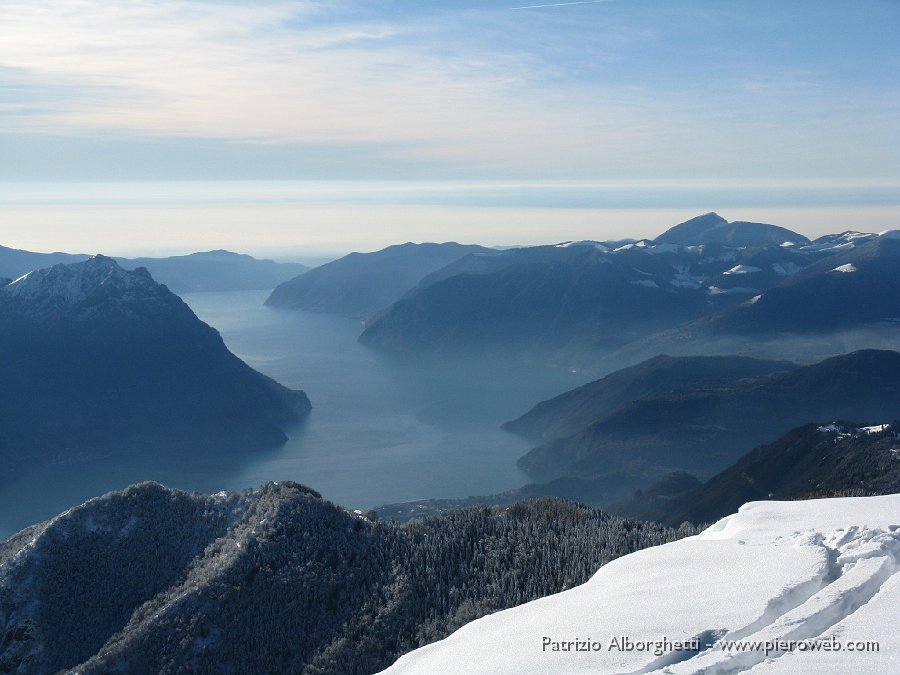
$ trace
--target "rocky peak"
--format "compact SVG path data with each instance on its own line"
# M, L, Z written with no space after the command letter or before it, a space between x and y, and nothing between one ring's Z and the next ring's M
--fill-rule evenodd
M164 287L156 283L145 268L139 268L133 271L124 270L111 258L101 255L96 255L84 261L71 264L58 264L51 267L32 271L0 288L0 308L15 309L34 316L89 313L103 305L165 300L174 297Z
M700 238L703 233L715 228L727 225L728 221L715 212L711 212L692 218L671 228L655 239L660 243L670 243L686 245L692 245L700 243Z

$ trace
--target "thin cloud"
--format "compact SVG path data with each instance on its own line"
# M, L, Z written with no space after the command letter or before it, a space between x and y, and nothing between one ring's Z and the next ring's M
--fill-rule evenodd
M607 142L599 138L592 151L606 143L619 144L626 118L621 110L594 110L590 116L558 95L539 95L546 104L535 106L536 81L527 54L460 51L459 55L436 50L418 26L393 21L350 23L314 14L324 6L317 3L273 3L260 10L253 5L200 3L187 5L173 0L135 0L126 6L97 2L59 4L53 0L13 2L0 18L0 31L12 38L0 42L0 67L6 67L5 77L44 92L41 112L5 119L8 131L54 134L102 133L111 130L151 136L220 139L264 143L367 144L394 145L396 155L422 156L489 167L541 162L549 154L584 154L584 139L597 135L598 122L610 132Z
M886 139L897 137L898 88L881 75L851 83L845 73L864 72L865 59L839 70L813 45L741 53L742 45L769 45L762 31L782 24L740 21L749 10L740 6L694 21L705 2L652 23L630 11L631 3L617 2L608 22L578 22L570 12L554 12L552 24L521 21L507 9L428 13L355 11L372 3L301 0L202 2L175 0L4 0L0 20L0 71L2 135L24 137L163 139L189 147L193 140L237 146L310 147L310 173L331 163L378 176L382 161L404 166L424 162L449 175L614 176L719 176L780 175L876 175L897 164ZM520 10L592 4L611 0L572 1L515 7ZM21 160L8 151L0 159L14 175ZM722 49L717 59L700 58L710 49ZM883 48L892 59L898 52L884 39ZM872 73L883 72L881 55ZM824 60L821 67L806 52Z
M527 6L513 7L508 9L514 10L518 10L542 8L547 8L567 6L578 5L594 4L610 2L614 2L617 0L579 0L581 1L546 4L533 5Z

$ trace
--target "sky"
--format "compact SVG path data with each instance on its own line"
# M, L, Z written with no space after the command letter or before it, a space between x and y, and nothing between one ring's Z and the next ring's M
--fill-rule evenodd
M624 0L548 3L405 0L118 0L4 0L0 20L0 244L34 249L121 253L173 252L222 247L258 252L370 250L399 240L462 240L497 245L655 235L684 218L714 209L729 219L769 220L814 235L848 228L878 230L900 225L900 1L843 2Z

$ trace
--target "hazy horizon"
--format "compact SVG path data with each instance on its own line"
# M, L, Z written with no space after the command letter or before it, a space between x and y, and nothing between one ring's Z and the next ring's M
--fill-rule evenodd
M873 186L798 184L778 189L759 181L744 188L734 183L640 182L388 181L135 181L131 182L11 182L0 186L0 214L3 224L0 245L42 252L59 251L130 256L166 256L220 248L283 260L314 257L336 257L352 251L370 251L406 241L457 241L498 247L545 244L584 239L653 238L679 222L712 210L728 219L767 222L792 229L811 238L851 229L876 232L900 227L900 206L893 197L898 192L893 185Z

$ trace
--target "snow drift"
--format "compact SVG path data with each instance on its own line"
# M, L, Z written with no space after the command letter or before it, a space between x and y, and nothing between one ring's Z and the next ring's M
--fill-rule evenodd
M791 502L751 502L695 537L630 554L603 567L583 586L474 621L444 640L405 655L385 673L685 673L782 672L799 673L896 672L900 664L900 624L896 621L900 594L900 495Z

